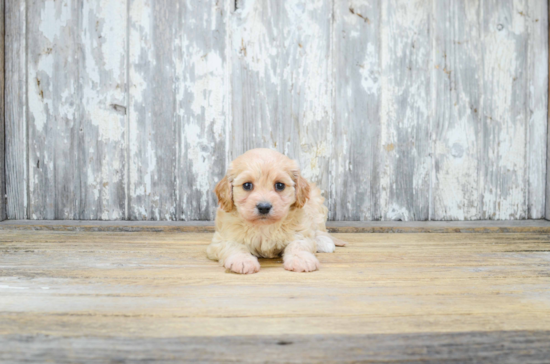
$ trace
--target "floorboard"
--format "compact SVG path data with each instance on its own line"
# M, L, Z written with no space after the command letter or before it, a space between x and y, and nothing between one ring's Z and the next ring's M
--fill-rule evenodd
M207 259L204 252L212 233L150 232L87 232L5 229L0 231L0 362L151 362L168 363L184 361L205 362L497 362L548 362L550 352L550 233L418 233L410 234L344 233L336 235L350 244L332 254L319 254L321 271L300 274L284 271L281 259L261 260L262 269L258 274L244 276L228 273L216 263Z

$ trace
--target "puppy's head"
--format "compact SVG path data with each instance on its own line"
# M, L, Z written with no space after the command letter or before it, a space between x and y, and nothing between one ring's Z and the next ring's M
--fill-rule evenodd
M278 152L267 149L253 149L240 156L232 162L226 175L217 185L215 191L221 208L227 212L235 210L246 220L258 224L269 224L279 221L285 217L291 209L303 207L309 196L309 184L301 175L296 162Z

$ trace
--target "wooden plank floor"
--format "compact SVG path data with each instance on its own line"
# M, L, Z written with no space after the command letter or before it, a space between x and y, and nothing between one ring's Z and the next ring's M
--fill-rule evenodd
M299 274L285 271L280 260L261 260L262 269L258 274L245 276L228 273L205 257L205 248L211 238L211 233L137 232L75 232L0 230L0 362L145 362L172 363L184 361L207 362L430 362L550 362L550 234L435 234L336 234L350 245L331 254L320 254L321 271Z

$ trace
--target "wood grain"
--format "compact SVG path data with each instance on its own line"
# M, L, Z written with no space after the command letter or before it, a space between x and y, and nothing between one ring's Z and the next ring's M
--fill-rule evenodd
M544 62L532 61L539 58L548 59L548 33L549 29L548 18L548 1L528 0L526 6L528 10L528 16L525 16L526 28L528 32L528 43L527 64L528 70L527 79L528 99L527 112L528 124L527 131L528 135L527 150L527 164L528 194L527 217L533 219L545 218L546 195L539 187L546 184L547 157L537 151L546 149L548 141L547 133L548 127L548 90L548 69L548 65Z
M79 92L82 98L79 114L80 122L77 138L81 178L80 185L80 204L79 219L92 220L118 220L126 218L126 191L127 147L126 136L128 132L126 123L127 115L127 0L108 2L97 0L82 2L79 29L79 77L80 81Z
M525 2L501 1L485 1L481 4L482 22L482 46L484 54L481 70L484 81L482 91L484 96L480 109L482 113L480 147L483 158L480 164L480 199L482 219L496 219L527 218L527 187L523 182L527 177L527 116L524 109L527 104L527 84L526 61L527 47L525 28L526 26L525 17L521 14L526 12Z
M483 93L480 84L482 78L480 66L483 50L480 41L480 2L448 1L450 2L435 2L434 15L434 62L433 71L435 90L435 114L432 133L434 162L431 216L433 220L476 220L481 216L478 168L480 164L479 143L481 112L480 104Z
M81 182L84 177L79 152L79 136L82 128L81 111L83 107L79 76L79 29L80 9L78 0L64 0L62 1L29 1L27 5L27 14L32 21L27 23L28 61L27 93L28 101L28 139L29 191L28 211L30 219L76 219L80 218L81 192Z
M0 338L0 360L7 362L41 363L45 361L60 363L122 361L141 362L170 363L193 362L224 363L342 363L375 362L408 363L414 362L431 363L451 362L470 363L484 362L501 363L545 363L550 353L548 346L550 331L495 331L489 332L365 335L284 335L254 336L149 338L101 337L57 337L18 335Z
M449 342L454 335L465 335L459 341L465 346L468 337L481 342L503 337L505 348L511 343L504 338L506 330L519 333L515 345L541 352L550 325L549 234L338 234L350 244L332 254L319 254L322 270L309 274L295 274L284 270L280 259L261 259L262 270L258 274L246 276L225 273L218 264L207 259L204 250L212 234L180 233L89 233L33 231L4 231L0 236L2 276L0 280L0 342L14 344L0 350L4 358L25 355L17 350L24 337L29 348L24 352L65 353L73 342L78 346L77 355L95 355L93 347L112 338L122 345L136 345L137 353L144 349L139 343L157 343L168 350L175 350L170 340L213 342L219 340L238 343L244 334L260 346L262 340L289 338L291 342L299 337L308 342L323 335L337 341L344 335L377 338L388 344L381 335L417 337L416 345L430 345L434 334L441 335L440 342ZM118 351L99 351L112 356ZM358 342L350 337L350 346Z
M5 73L5 46L4 48L5 40L5 6L4 2L0 2L0 221L6 220L6 194L5 183L6 179L5 174L5 105L4 101Z
M16 0L12 1L5 1L5 106L5 159L7 204L6 209L8 219L27 219L27 194L28 190L27 165L27 111L26 88L26 0Z
M331 14L332 10L330 2L319 0L312 1L296 0L283 2L271 0L246 0L240 2L232 17L232 124L229 157L233 159L248 149L259 147L273 148L300 162L303 175L319 185L328 197L330 163L332 148L332 116L330 46Z
M335 2L334 10L333 41L334 113L334 132L332 157L334 165L331 175L331 180L329 206L330 218L336 220L378 220L382 218L380 199L380 154L388 152L381 149L380 139L381 135L380 106L381 90L380 31L384 25L380 16L381 10L379 1L345 1Z
M211 2L205 6L192 1L152 1L131 0L130 5L130 92L129 125L130 129L129 160L129 220L196 220L213 218L217 202L212 192L216 183L225 174L227 99L226 91L228 75L225 68L225 50L226 46L225 23L228 11L220 2Z
M30 219L119 219L124 217L125 193L124 179L125 155L125 116L126 62L125 58L126 32L126 4L122 2L105 6L96 1L82 3L78 1L47 2L29 2L28 11L37 21L28 25L29 53L28 83L29 121L29 148L30 202L29 207Z
M431 95L430 80L431 49L430 24L432 6L428 1L381 1L380 63L382 64L380 113L381 133L380 141L382 148L379 161L381 220L425 220L429 218L431 162L430 131Z
M548 5L546 0L474 0L467 2L349 0L336 2L295 0L283 2L270 0L208 1L199 5L190 0L125 0L114 3L76 0L53 1L19 0L6 2L5 129L6 210L8 219L213 220L216 203L212 190L232 159L251 147L272 147L299 161L304 175L319 184L324 193L332 220L493 220L538 219L547 216L548 170Z
M177 173L177 220L214 220L217 204L217 199L213 192L215 185L226 174L226 169L228 130L231 119L229 112L230 98L230 75L228 62L229 52L227 29L232 5L230 1L209 1L204 5L192 0L182 1L177 25L179 34L174 47L174 53L176 68L176 77L174 86L177 93L176 110L179 131Z
M177 182L178 123L176 117L176 94L173 81L176 76L176 67L172 48L177 37L178 3L171 1L158 1L130 0L129 29L129 148L129 165L128 218L132 220L176 220Z
M550 220L550 102L548 102L547 109L547 145L546 164L547 168L546 173L546 196L545 215L545 219ZM547 12L541 14L542 16L546 15L546 23L548 31L546 34L548 41L545 47L544 43L542 46L546 48L546 52L549 53L550 43L550 6L547 4ZM548 82L549 86L547 90L548 99L550 100L550 54L548 60L548 69L549 77Z

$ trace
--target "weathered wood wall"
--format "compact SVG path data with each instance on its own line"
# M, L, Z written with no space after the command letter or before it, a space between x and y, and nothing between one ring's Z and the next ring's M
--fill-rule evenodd
M5 16L4 1L0 0L0 221L5 220L6 216L5 180L5 117L4 102L5 72L4 51L5 29L4 24Z
M547 168L546 189L546 207L545 218L550 221L550 101L547 97L548 109L548 119L547 136L548 134L547 141ZM547 44L550 49L550 27L549 25ZM550 20L550 4L548 10L548 17ZM550 56L548 62L548 68L550 71ZM550 95L550 84L549 86L547 95ZM550 82L550 74L549 76L549 84Z
M328 200L331 220L452 220L544 218L545 214L547 158L548 48L548 5L546 0L240 0L236 1L152 0L13 0L6 2L6 125L7 217L13 219L212 220L217 200L211 191L232 158L253 147L273 147L300 161L304 174L322 187Z

